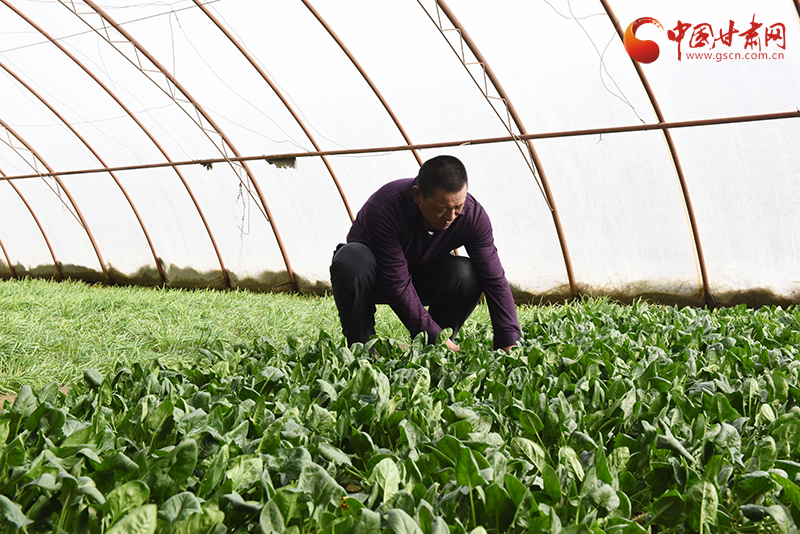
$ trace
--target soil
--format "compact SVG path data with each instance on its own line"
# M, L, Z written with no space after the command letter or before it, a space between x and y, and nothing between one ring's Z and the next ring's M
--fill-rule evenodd
M2 413L5 401L8 401L12 406L16 398L16 394L0 394L0 413ZM62 386L59 388L62 393L66 394L72 389L68 386Z

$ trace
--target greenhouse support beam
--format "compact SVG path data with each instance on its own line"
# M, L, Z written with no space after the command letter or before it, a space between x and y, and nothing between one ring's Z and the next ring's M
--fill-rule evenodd
M0 60L0 67L13 77L16 81L32 94L56 116L84 145L95 157L102 166L108 166L101 156L75 128L71 123L67 120L42 96L32 87ZM161 263L158 259L154 244L141 216L128 192L114 172L109 172L112 178L119 188L132 210L141 228L153 256L162 284L166 281Z
M460 37L481 65L486 75L502 100L522 137L528 133L512 102L488 62L484 57L477 46L453 12L443 0L437 0L436 5L441 8L454 27L458 30ZM527 139L526 142L531 159L539 176L541 183L553 220L562 253L570 289L571 296L575 298L578 294L577 283L565 235L558 210L545 172L541 161L531 139Z
M308 9L334 40L340 48L346 55L365 81L375 94L397 127L402 136L409 146L413 144L410 138L394 112L370 77L352 53L331 27L319 13L311 4L309 0L301 0ZM419 165L422 165L422 160L418 150L414 149L412 152Z
M711 293L709 280L703 248L691 197L683 168L673 139L670 130L665 128L662 131L671 155L679 183L694 242L705 304L710 307L714 305L713 297ZM652 105L660 124L666 122L653 90L639 62L630 58ZM617 32L621 42L624 40L624 30L620 25L618 20L607 0L600 0L609 18Z
M27 141L18 135L18 133L0 117L0 125L11 135L24 146L24 147L35 159L34 163L29 161L12 146L11 148L15 150L35 171L37 167L36 161L40 162L48 171L47 175L53 178L67 197L71 206L75 210L74 214L86 233L97 257L106 283L111 281L109 273L102 254L91 230L83 215L81 210L74 198L58 174L54 172L53 168L44 160L34 147L27 143ZM46 176L39 174L43 178Z
M313 152L304 152L254 155L237 158L212 158L99 168L60 171L55 173L24 174L4 177L0 175L0 180L12 180L36 178L58 174L62 176L127 171L143 170L147 169L223 163L228 161L287 160L322 156L343 156L395 152L417 149L424 150L476 145L513 142L517 140L563 138L621 133L629 133L658 130L743 123L773 120L800 118L800 111L774 113L689 121L588 129L510 136L471 139L409 145L397 145L378 147L368 147L353 149L341 149Z

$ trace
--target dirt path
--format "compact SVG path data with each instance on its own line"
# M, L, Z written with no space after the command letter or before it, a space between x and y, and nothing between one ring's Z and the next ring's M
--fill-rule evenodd
M2 413L4 404L5 404L5 401L9 401L12 405L17 395L3 394L1 395L0 396L0 413Z

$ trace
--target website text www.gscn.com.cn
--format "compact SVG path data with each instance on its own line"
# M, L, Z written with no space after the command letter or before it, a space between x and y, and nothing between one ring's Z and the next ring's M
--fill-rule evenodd
M712 60L718 62L729 60L784 60L784 52L778 52L771 53L763 52L689 52L684 52L684 58L688 60Z

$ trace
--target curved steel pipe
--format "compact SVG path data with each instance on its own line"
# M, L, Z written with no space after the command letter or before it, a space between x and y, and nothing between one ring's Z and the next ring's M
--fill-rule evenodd
M690 224L695 246L705 304L711 308L715 304L711 293L705 258L695 214L685 175L671 133L668 129L663 129L663 134L667 143L676 171ZM640 64L632 59L631 60L634 66L653 107L659 122L666 122L654 93ZM621 41L624 39L624 31L607 0L600 0Z

